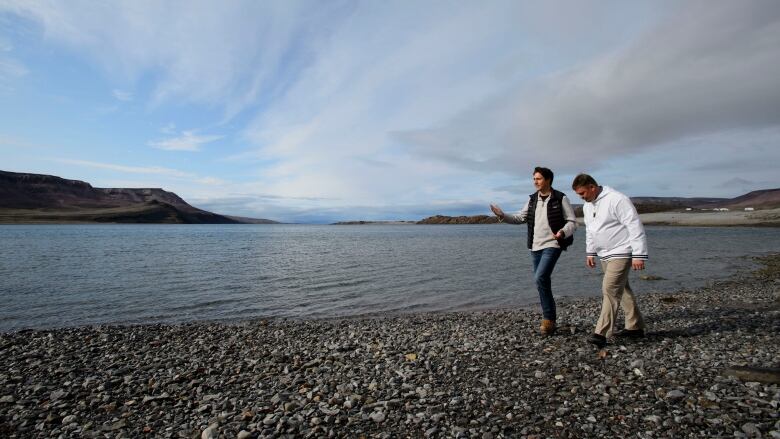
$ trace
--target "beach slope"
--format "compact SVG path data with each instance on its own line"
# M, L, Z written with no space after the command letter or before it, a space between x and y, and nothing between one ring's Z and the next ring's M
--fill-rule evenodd
M424 437L776 437L780 433L778 367L780 360L779 255L763 258L763 271L743 274L698 290L666 294L642 294L643 284L635 285L650 330L645 340L613 341L601 353L585 342L600 309L600 298L572 299L559 304L561 328L557 336L543 337L538 334L539 314L529 310L403 315L384 318L306 321L280 320L176 325L104 326L0 334L0 435L21 438L50 437Z

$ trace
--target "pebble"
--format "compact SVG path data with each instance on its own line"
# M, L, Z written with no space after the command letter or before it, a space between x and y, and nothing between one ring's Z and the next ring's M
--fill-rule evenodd
M684 398L685 398L685 393L679 390L676 389L671 391L666 394L666 399L673 400L673 401L680 400Z
M212 424L201 433L201 439L217 439L219 435L218 429L218 425L216 424Z
M776 367L780 362L780 317L777 272L765 278L743 273L697 290L661 294L643 290L638 302L648 324L647 337L639 340L610 340L602 357L588 342L600 305L600 298L565 298L558 302L559 317L569 329L547 338L538 334L539 317L537 309L509 309L453 313L409 314L371 318L308 320L277 319L237 322L205 322L173 325L99 326L0 333L0 431L3 437L167 438L344 437L462 437L492 439L519 437L756 437L780 439L780 384L768 382L744 382L723 372L731 366Z

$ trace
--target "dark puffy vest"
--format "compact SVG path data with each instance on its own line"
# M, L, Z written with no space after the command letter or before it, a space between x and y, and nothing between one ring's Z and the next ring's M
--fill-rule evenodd
M566 223L562 204L562 200L565 195L563 193L553 189L547 204L547 212L548 222L554 234L561 230ZM528 211L526 219L528 228L528 234L527 245L530 250L532 248L534 236L535 212L538 199L538 192L530 195ZM557 241L562 250L565 250L573 243L573 235Z

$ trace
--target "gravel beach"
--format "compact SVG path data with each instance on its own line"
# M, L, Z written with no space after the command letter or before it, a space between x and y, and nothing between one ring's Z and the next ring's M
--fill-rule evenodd
M600 298L559 300L559 333L548 338L538 335L539 317L535 310L399 315L383 318L297 321L287 320L161 325L84 327L0 334L0 436L15 438L58 437L115 438L396 437L458 437L479 438L522 437L780 437L780 274L780 254L760 259L765 268L755 273L743 273L698 290L664 294L641 294L651 283L632 277L648 327L647 338L627 341L612 340L603 352L586 343L600 309Z

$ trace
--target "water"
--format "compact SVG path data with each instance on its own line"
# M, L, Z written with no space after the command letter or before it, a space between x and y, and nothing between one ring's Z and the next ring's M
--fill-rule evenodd
M526 248L526 226L499 225L426 226L192 225L0 225L0 331L94 324L236 320L257 317L313 318L411 312L498 308L537 304L538 299L531 272L531 259ZM647 227L651 257L645 274L663 276L663 281L641 281L632 273L632 284L638 293L695 288L753 265L747 257L778 251L780 242L776 228L695 228ZM560 258L552 280L555 296L600 296L600 271L584 267L584 229L579 230L573 247Z

